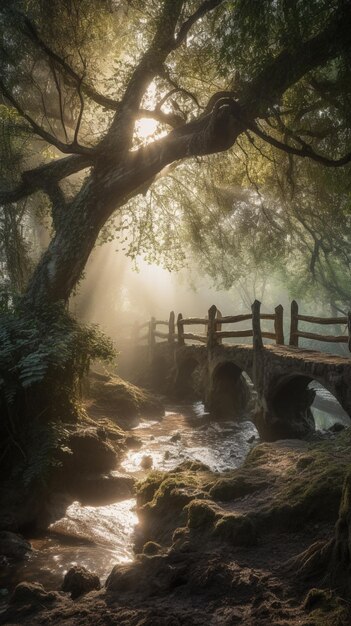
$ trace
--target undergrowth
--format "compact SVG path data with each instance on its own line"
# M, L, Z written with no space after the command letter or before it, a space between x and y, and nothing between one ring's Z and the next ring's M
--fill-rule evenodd
M82 325L67 312L62 304L40 310L40 315L14 308L0 311L0 468L6 470L7 476L20 477L28 486L35 478L44 478L55 463L56 452L65 445L67 437L67 424L75 423L80 417L80 390L83 377L88 371L91 360L113 360L114 354L112 342L102 334L96 326Z

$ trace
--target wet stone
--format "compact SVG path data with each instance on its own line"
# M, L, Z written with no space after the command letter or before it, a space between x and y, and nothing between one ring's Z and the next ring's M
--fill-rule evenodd
M47 592L42 584L36 583L32 583L22 582L17 585L12 595L10 600L11 604L29 605L40 604L48 602L52 602L59 597L56 592Z
M73 600L93 590L99 590L101 586L99 578L96 574L92 573L84 567L74 566L65 575L62 587L62 591L70 593Z
M21 535L13 533L9 531L0 531L0 555L2 558L5 565L8 560L19 561L23 560L32 550L31 544L22 537Z
M144 455L141 460L140 465L141 468L145 470L151 469L153 465L153 460L151 455Z

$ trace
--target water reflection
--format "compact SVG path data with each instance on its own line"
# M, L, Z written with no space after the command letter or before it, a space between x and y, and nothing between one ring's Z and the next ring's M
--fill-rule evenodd
M211 421L208 414L204 412L203 404L199 402L191 407L182 407L180 412L178 406L172 411L167 411L164 419L160 422L149 423L145 422L133 429L133 433L142 441L142 449L129 451L122 464L123 470L141 477L145 474L141 467L142 460L146 455L152 457L153 468L168 472L173 469L183 461L200 461L209 466L212 471L221 471L238 467L243 461L251 446L249 442L253 436L257 436L257 430L251 421L241 421L236 423L232 421L223 421L219 422Z
M74 565L81 565L98 574L103 582L115 564L133 560L132 534L138 520L134 510L136 502L133 498L111 505L98 507L82 506L76 501L68 508L65 517L51 525L47 534L43 536L31 538L31 542L34 549L28 560L14 567L7 568L6 575L0 577L0 585L11 588L20 581L34 581L42 583L47 589L56 589L61 586L64 574Z
M316 381L312 381L308 387L315 390L316 394L314 401L312 405L312 410L315 421L316 429L319 430L326 430L336 423L340 423L346 427L351 425L351 421L350 418L336 399L329 391Z
M122 563L133 559L133 530L138 520L134 509L136 500L131 499L106 506L83 506L78 502L74 502L67 510L63 518L52 524L45 535L40 537L28 537L35 549L27 561L11 568L7 568L0 580L0 585L10 589L18 582L23 580L40 582L48 589L60 588L65 573L72 565L79 564L97 573L103 582L116 563ZM153 467L166 471L173 469L184 460L200 460L216 472L235 467L241 464L251 446L248 442L258 432L250 421L232 422L218 422L211 421L202 404L197 402L194 406L171 407L162 421L143 421L131 432L141 440L142 446L138 451L130 450L122 464L123 469L137 477L143 478L147 473L139 467L142 459L146 454L152 457Z

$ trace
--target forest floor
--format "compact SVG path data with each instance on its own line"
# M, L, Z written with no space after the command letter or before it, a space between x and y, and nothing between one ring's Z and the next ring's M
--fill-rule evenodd
M72 600L68 593L61 591L46 591L40 584L22 583L15 590L6 613L0 615L0 624L13 625L150 626L228 626L238 624L250 626L348 626L351 622L350 606L328 587L324 571L314 572L314 577L307 578L293 560L316 541L327 542L332 536L337 517L343 481L349 464L351 432L347 429L323 441L314 443L293 440L261 444L252 449L242 467L219 475L200 463L185 462L171 472L151 471L146 480L137 485L137 504L140 523L135 534L136 557L132 563L116 565L103 588ZM106 407L103 418L109 417Z

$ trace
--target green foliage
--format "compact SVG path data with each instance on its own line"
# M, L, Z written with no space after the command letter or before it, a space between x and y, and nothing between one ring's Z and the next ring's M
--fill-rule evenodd
M60 422L52 422L44 423L39 419L29 422L23 424L20 440L25 441L25 447L22 448L21 444L14 439L14 446L21 446L21 454L18 455L16 464L12 464L12 476L15 480L19 478L26 489L34 483L40 483L46 485L50 477L50 472L61 464L57 458L60 451L64 452L68 450L67 445L68 431Z
M49 384L57 378L62 381L63 385L76 385L88 370L91 359L112 359L114 354L112 343L95 327L84 326L80 324L59 306L50 308L38 317L33 317L19 314L15 311L2 314L0 330L0 387L9 409L12 404L18 388L24 391L43 382Z
M82 376L87 373L91 359L111 360L114 356L113 344L97 328L81 325L59 305L41 312L40 317L24 313L17 308L0 314L0 432L1 436L0 453L1 464L11 473L20 474L26 485L38 477L45 478L55 461L57 451L64 445L66 434L63 424L76 421L81 413L77 400Z
M277 55L284 49L293 49L298 43L314 35L321 30L333 12L338 8L339 2L335 0L310 0L304 1L288 0L231 0L230 5L230 13L224 15L217 34L221 42L221 69L223 73L235 63L236 69L240 71L243 78L248 78L259 71L272 57Z

